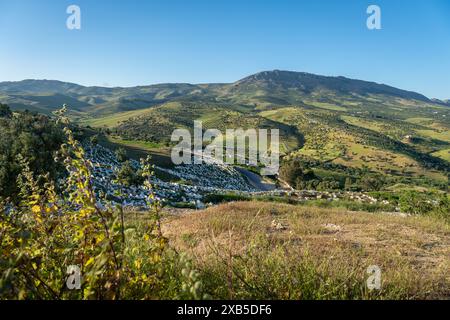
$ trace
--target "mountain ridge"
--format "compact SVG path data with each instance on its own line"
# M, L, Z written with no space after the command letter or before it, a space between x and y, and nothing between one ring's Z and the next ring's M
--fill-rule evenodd
M200 84L180 83L165 83L127 87L117 87L85 86L74 83L57 80L47 80L27 79L20 81L10 81L0 82L0 101L9 105L16 110L29 110L49 114L65 103L73 105L74 112L81 116L86 115L103 116L123 112L143 109L175 101L214 102L269 108L275 106L302 105L309 101L318 99L323 103L334 103L337 98L345 102L356 99L363 101L373 96L412 100L422 103L428 103L449 106L449 102L429 98L417 92L400 89L385 84L337 76L326 76L303 72L276 70L258 72L231 83L204 83Z
M263 71L249 76L237 81L238 84L252 81L254 82L262 79L272 81L273 81L274 76L277 77L278 82L283 81L287 83L296 83L300 85L304 85L306 81L313 82L312 85L321 85L328 84L328 86L335 84L338 80L345 86L337 89L347 89L347 91L352 91L348 84L360 84L363 88L370 89L369 86L373 86L381 89L381 88L392 93L400 93L413 95L415 99L428 102L431 100L424 95L413 91L401 89L381 83L357 79L349 78L342 76L327 76L304 72L300 72L280 70L275 70L271 71ZM383 93L383 90L379 91Z
M225 82L211 83L199 83L177 82L158 83L145 85L127 86L115 86L111 87L94 85L95 86L82 85L74 82L57 80L55 79L25 79L17 81L0 81L0 92L16 91L18 90L8 90L8 86L12 86L14 87L22 84L27 87L31 85L35 86L39 84L57 84L63 86L75 87L85 89L123 90L174 85L206 86L215 85L229 85L242 83L266 75L270 75L287 74L320 79L337 79L345 81L359 82L396 89L397 90L420 95L428 101L431 99L420 93L410 90L402 89L382 83L378 83L373 81L364 80L342 76L328 76L305 72L282 70L275 69L271 70L261 71L230 83ZM450 102L450 98L446 100L439 100L446 103ZM26 91L22 87L20 91ZM59 90L49 92L59 92Z

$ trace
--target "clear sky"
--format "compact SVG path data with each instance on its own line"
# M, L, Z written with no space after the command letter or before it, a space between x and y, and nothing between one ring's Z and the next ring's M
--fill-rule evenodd
M450 99L450 0L319 0L315 1L251 0L130 0L124 1L88 0L0 0L0 81L13 81L31 78L69 81L85 85L128 86L168 82L204 83L209 82L231 82L256 72L275 69L301 71L327 75L338 75L379 82L422 93L430 97ZM368 30L366 26L367 8L371 3L381 7L382 30ZM81 30L66 29L66 7L76 3L81 9Z

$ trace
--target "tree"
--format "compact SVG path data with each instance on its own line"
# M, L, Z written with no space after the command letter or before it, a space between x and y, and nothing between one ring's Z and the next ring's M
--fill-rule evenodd
M19 189L16 181L21 169L18 163L19 156L29 163L30 170L36 175L48 173L50 180L54 180L61 175L64 169L62 164L55 163L54 159L57 151L65 140L62 128L47 116L34 114L27 112L18 112L16 116L12 117L0 117L0 197L6 198L10 197L13 202L18 195ZM9 109L3 105L0 108L2 114L8 114Z
M433 205L426 194L414 191L404 191L399 199L399 204L401 211L413 214L424 214L429 212L433 209Z
M125 149L121 147L115 151L115 154L118 161L122 163L128 160L127 154Z
M366 175L361 178L360 184L363 190L366 191L377 191L381 189L384 184L384 182L381 176L371 175Z
M142 177L139 170L135 170L132 166L130 162L131 161L125 161L120 169L117 173L117 178L120 183L126 186L136 185L140 185L142 184L144 179Z
M296 160L291 161L287 162L280 168L280 178L289 184L290 186L295 187L298 181L298 178L302 178L303 176L303 169L302 169L300 161Z
M0 103L0 117L10 118L12 114L11 110L10 110L9 106Z
M90 141L92 145L97 145L98 143L98 135L97 134L90 137Z
M348 176L345 180L344 189L348 191L351 191L353 186L353 182L351 178L349 177Z

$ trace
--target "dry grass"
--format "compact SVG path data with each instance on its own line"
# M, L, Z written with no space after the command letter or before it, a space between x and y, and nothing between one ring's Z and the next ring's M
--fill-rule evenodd
M254 298L358 299L375 298L395 299L414 298L450 298L450 226L440 221L425 217L405 217L340 210L257 202L238 202L220 205L201 211L183 211L181 215L172 211L164 221L163 231L177 251L187 252L206 277L213 297ZM382 288L378 291L368 291L365 284L368 276L366 269L371 265L378 265L382 271Z

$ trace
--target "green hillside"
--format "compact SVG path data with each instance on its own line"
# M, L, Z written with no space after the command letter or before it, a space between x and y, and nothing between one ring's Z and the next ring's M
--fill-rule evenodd
M352 170L364 170L381 176L395 183L404 183L442 187L448 184L450 139L450 107L445 101L431 100L421 94L395 88L382 84L339 77L329 77L297 72L274 70L259 73L230 84L166 84L125 88L86 87L57 81L40 80L0 83L0 98L14 109L27 109L48 114L65 102L70 105L73 119L84 125L102 129L103 134L116 141L145 145L154 143L165 147L169 146L172 131L177 128L193 129L193 120L202 120L204 129L217 128L224 133L225 129L250 128L279 128L281 135L281 149L285 162L299 159L321 173L340 170L352 180L355 176Z

